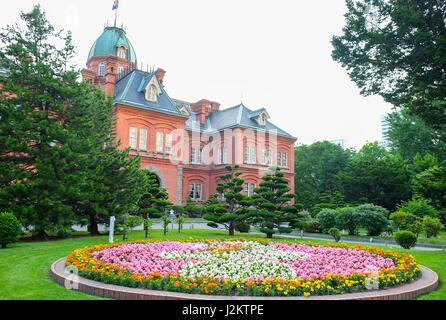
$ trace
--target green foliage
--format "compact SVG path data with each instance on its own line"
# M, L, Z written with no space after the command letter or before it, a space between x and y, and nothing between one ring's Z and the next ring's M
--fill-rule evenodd
M332 195L336 189L336 185L335 177L338 172L344 169L351 156L351 150L343 150L340 146L326 141L314 143L310 145L302 145L295 148L295 187L296 199L301 203L306 210L312 210L314 206L320 203L328 203L325 201L321 201L320 198L324 193ZM320 209L324 209L322 205Z
M149 171L145 169L140 171L144 178L144 184L146 189L144 193L138 202L137 205L139 213L145 220L149 218L163 218L166 212L167 208L173 204L168 201L168 194L164 189L160 189L158 179L155 173ZM148 238L148 230L146 227L145 232Z
M321 210L326 209L335 209L344 206L345 204L343 195L338 191L336 191L332 193L334 194L328 193L322 193L319 198L319 203L318 203L313 207L312 211L315 217Z
M415 246L417 242L417 236L413 233L410 231L399 231L394 233L394 238L396 243L405 249L409 249Z
M389 217L392 222L393 227L398 229L401 230L406 230L417 221L417 217L411 213L406 212L401 209L399 209L399 210L392 213Z
M399 156L390 154L375 142L364 145L362 149L356 154L343 171L339 172L337 176L339 187L341 192L345 197L345 201L353 204L360 203L366 199L370 203L374 203L384 207L392 211L396 210L396 205L402 201L406 201L412 197L409 172L403 159Z
M437 218L433 218L429 216L425 216L423 219L423 224L426 235L427 238L436 237L441 229L442 227L441 221Z
M446 210L446 167L434 166L420 173L413 178L414 184L413 188L416 194L417 195L425 199L429 200L432 206L439 210Z
M442 53L446 51L446 44L445 19L446 3L442 1L425 1L347 0L347 12L345 16L346 21L342 35L333 37L332 42L333 47L332 58L343 66L347 71L350 77L361 90L361 94L365 96L377 94L393 105L408 110L411 114L416 115L428 126L439 132L446 132L446 115L445 111L446 97L444 71L446 67L446 61Z
M216 194L208 200L204 208L205 213L202 217L209 221L208 225L212 227L217 227L218 225L222 225L229 231L229 235L234 235L236 221L244 221L247 217L248 209L252 203L250 197L242 194L244 179L239 178L241 171L234 171L240 167L237 165L231 166L229 165L225 167L228 173L219 175L220 181L217 185L217 193L223 195L225 200L222 202L217 201Z
M245 221L236 221L235 224L235 230L238 232L245 233L249 233L250 229L250 224Z
M182 215L179 215L175 220L175 221L178 225L178 233L181 233L181 231L183 228L184 223L185 219Z
M386 218L388 214L388 210L380 206L375 205L371 204L366 204L356 207L356 210L360 215L361 226L365 228L370 236L376 236L380 235L383 231L388 230L389 226L390 226L391 222Z
M18 241L22 232L22 226L13 213L7 212L0 212L0 244L2 248L6 248L7 244L13 243Z
M293 224L300 219L297 213L300 209L300 205L291 205L290 203L296 194L288 193L292 190L288 185L288 180L284 178L284 174L279 167L273 167L262 177L262 181L254 191L256 194L252 196L252 202L256 209L249 211L250 222L260 226L260 231L266 234L267 238L272 238L274 233L291 233ZM286 222L290 223L289 227L283 226Z
M399 206L399 210L410 213L416 216L417 217L422 218L425 216L429 216L433 218L437 218L439 215L438 211L433 207L429 205L428 201L424 199L415 199L404 203Z
M410 231L414 233L417 237L418 238L420 233L421 234L424 230L424 226L423 221L419 218L418 218L408 227L408 231Z
M319 222L317 221L311 221L307 223L307 224L304 228L304 232L311 233L322 233L322 228Z
M129 215L127 218L127 225L130 230L131 230L136 227L142 224L143 224L144 220L142 217L133 215Z
M359 229L361 223L361 219L360 215L356 210L355 208L351 207L345 207L343 208L339 208L336 210L335 221L336 226L337 226L342 229L348 230L349 235L356 235L358 232L358 227Z
M445 159L446 155L446 133L434 130L428 126L418 117L409 114L407 110L400 110L402 111L390 113L387 117L389 123L388 138L390 142L390 148L393 153L399 153L405 159L411 162L413 161L416 166L429 164L429 167L437 164L437 159ZM423 170L416 172L418 173L428 168L427 166Z
M168 225L172 222L170 217L165 214L165 215L162 216L162 220L163 230L164 236L166 236L168 232Z
M333 227L328 230L328 234L332 236L334 238L335 242L339 242L341 238L341 233L339 229L335 227Z
M319 223L322 229L323 234L324 233L328 233L329 229L336 226L336 210L330 209L324 209L316 215L316 219Z

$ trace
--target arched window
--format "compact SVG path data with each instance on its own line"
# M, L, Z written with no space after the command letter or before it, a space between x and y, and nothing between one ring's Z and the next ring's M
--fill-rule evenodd
M126 58L127 54L127 51L125 47L122 46L117 48L117 55L119 58L126 59L127 57Z

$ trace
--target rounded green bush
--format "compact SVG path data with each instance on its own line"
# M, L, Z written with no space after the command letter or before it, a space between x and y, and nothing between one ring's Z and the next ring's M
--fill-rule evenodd
M17 242L22 232L21 230L22 226L13 213L7 212L0 212L0 244L2 248L6 248L6 245L12 243Z
M415 246L415 245L417 241L417 236L413 233L409 231L399 231L394 233L394 238L396 243L405 249L409 249Z
M337 242L339 242L341 238L341 233L339 229L334 227L332 228L330 228L328 232L329 235L333 236L334 240Z

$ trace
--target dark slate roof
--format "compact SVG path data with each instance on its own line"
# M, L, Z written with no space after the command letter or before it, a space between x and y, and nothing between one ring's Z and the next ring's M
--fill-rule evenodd
M197 114L192 113L186 124L185 128L189 130L199 130L202 132L211 134L211 133L231 128L240 127L269 132L274 132L278 135L293 139L295 139L293 136L268 121L267 120L264 126L259 125L257 121L253 120L252 114L260 110L259 114L266 109L263 109L253 111L242 104L236 106L218 111L211 114L206 118L206 123L202 124L195 120Z
M162 93L158 98L157 102L152 102L145 99L145 96L141 89L144 85L147 84L154 75L154 72L150 73L134 70L118 81L115 87L114 102L134 107L177 116L189 118L181 113L176 105L170 98L161 85L160 86Z

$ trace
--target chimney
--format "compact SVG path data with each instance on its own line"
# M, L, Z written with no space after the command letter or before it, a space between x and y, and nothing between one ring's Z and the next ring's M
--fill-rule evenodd
M158 68L155 72L156 77L160 84L164 87L164 86L163 82L166 71L160 68Z
M203 99L193 104L191 104L191 110L197 114L196 120L205 125L206 118L211 112L211 103L209 100Z

